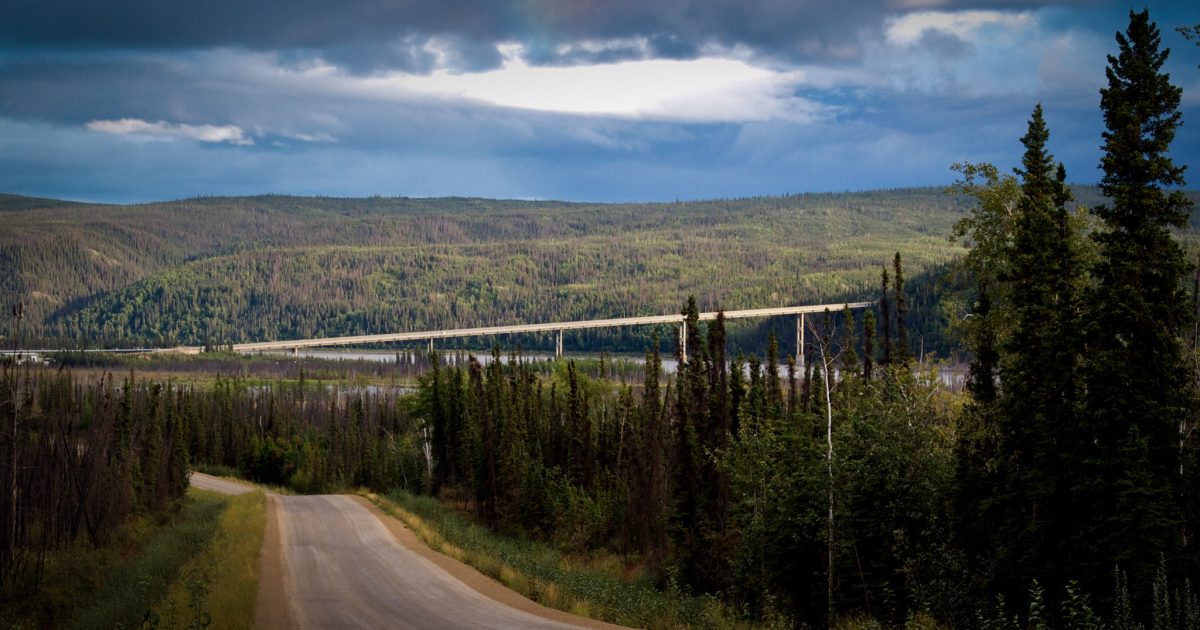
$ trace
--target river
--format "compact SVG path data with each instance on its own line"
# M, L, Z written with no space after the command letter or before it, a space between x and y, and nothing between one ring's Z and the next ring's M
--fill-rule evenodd
M415 350L381 351L359 350L300 350L295 354L288 352L273 352L264 354L307 357L327 360L370 361L385 363L400 363L415 366L426 362L427 352ZM936 366L938 376L945 386L955 391L961 391L964 385L967 371L966 366L960 363L949 364L943 363ZM473 354L482 365L488 365L493 359L490 351L478 352L463 350L446 350L439 354L442 364L452 366L465 365ZM594 361L602 360L616 364L623 363L627 365L645 365L645 356L633 354L569 354L564 358ZM527 353L519 356L522 361L551 362L556 358L551 353ZM675 374L679 363L673 356L661 358L662 370L665 374ZM501 361L506 363L511 359L511 354L501 354ZM780 374L786 374L787 364L782 362L779 367Z

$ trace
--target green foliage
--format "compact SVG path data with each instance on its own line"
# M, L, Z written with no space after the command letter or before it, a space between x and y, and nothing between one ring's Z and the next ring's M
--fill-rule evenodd
M1145 626L1137 621L1126 574L1117 567L1114 571L1114 598L1112 626L1113 630L1144 630Z
M251 628L253 624L258 581L257 566L266 523L266 498L262 492L251 492L236 496L219 498L228 505L221 515L214 535L205 549L180 569L166 596L153 608L161 629L189 628ZM193 488L190 493L199 500L212 500L205 491Z
M70 343L219 345L227 342L667 313L693 293L703 309L764 307L864 295L870 292L871 266L900 248L913 273L961 252L940 237L960 215L959 202L928 189L680 203L604 205L473 200L333 199L274 197L204 199L131 207L70 206L13 211L0 216L0 259L13 261L12 273L0 278L0 300L28 302L27 338ZM624 329L567 336L569 348L641 350L649 344L651 330ZM526 347L553 347L548 335L511 340Z
M509 584L523 594L545 605L565 610L584 609L595 618L634 627L662 628L685 627L734 627L738 624L729 609L707 598L688 595L675 588L657 589L650 576L643 574L630 579L624 562L618 557L596 567L545 543L501 535L456 514L431 498L396 492L387 496L404 511L399 516L433 547L465 561L495 578L501 579L506 569L520 579Z
M900 623L913 611L930 610L938 619L955 619L966 603L958 589L964 571L959 553L947 543L951 537L948 510L954 471L951 432L953 417L942 405L937 380L930 374L915 375L897 365L867 384L851 379L841 383L833 406L835 415L834 438L837 445L835 500L838 507L835 525L839 542L837 573L841 581L840 606L858 607L887 622Z
M823 508L826 485L823 456L814 440L790 430L784 433L745 431L733 445L727 460L732 493L731 520L739 535L733 555L733 596L749 610L764 615L772 608L794 612L820 610L822 605L826 521Z
M787 618L819 624L827 610L828 534L836 528L834 607L837 613L864 610L898 624L919 613L949 619L967 606L954 592L964 572L961 556L949 546L948 505L953 472L951 442L952 406L932 373L916 376L898 364L865 382L855 370L829 371L829 407L823 381L805 384L821 402L816 412L785 400L776 343L769 343L766 362L751 356L747 375L739 358L731 374L724 358L723 317L705 327L695 320L696 304L687 304L689 356L663 390L656 351L648 356L640 401L628 387L582 376L571 362L561 362L545 382L518 356L505 363L469 361L465 378L457 368L441 369L421 380L418 408L425 422L447 427L444 437L434 433L432 453L445 452L450 461L432 462L434 471L462 471L456 482L439 487L441 496L462 500L483 523L501 532L518 533L552 542L559 548L584 552L606 549L630 553L647 563L650 573L686 591L721 594L754 618ZM825 448L825 409L832 410L840 454L833 489L839 509L834 523L828 522L829 464ZM834 317L818 328L829 349L848 346L832 340Z
M126 519L137 517L163 518L175 511L186 489L189 434L182 421L190 394L182 388L135 382L132 377L117 387L110 377L96 380L76 379L72 373L16 366L9 362L0 373L0 409L5 417L7 446L0 454L0 468L11 491L0 504L0 521L3 525L5 549L0 560L0 593L11 595L38 589L49 553L83 539L96 548L108 544Z
M1181 189L1183 169L1172 164L1167 152L1179 122L1179 92L1159 70L1167 57L1147 13L1131 13L1128 31L1117 35L1120 55L1109 57L1108 87L1101 91L1106 127L1101 190L1109 199L1091 211L1101 222L1092 227L1065 207L1070 198L1063 169L1046 150L1049 134L1038 105L1022 140L1026 151L1016 177L1002 176L991 166L965 165L959 190L978 199L978 209L956 227L955 237L972 247L961 268L975 288L975 311L958 325L975 354L967 387L975 400L966 408L958 442L957 536L966 553L975 599L996 591L1020 603L1031 576L1045 587L1049 601L1065 601L1062 625L1089 627L1100 623L1087 597L1096 597L1101 609L1112 609L1119 624L1128 628L1149 619L1154 559L1165 553L1174 576L1196 565L1196 553L1183 542L1190 528L1187 491L1188 458L1196 445L1187 437L1197 400L1183 360L1181 336L1190 320L1184 284L1186 265L1173 232L1184 228L1191 205ZM1130 594L1120 573L1114 600L1106 589L1112 564L1119 564L1139 589Z
M280 382L262 385L248 383L237 377L217 377L211 390L192 391L188 399L192 458L202 466L219 466L238 471L246 477L263 483L285 486L300 492L317 493L348 487L364 487L380 490L397 487L418 490L427 487L424 427L417 421L419 401L406 396L399 387L332 385L316 387Z
M1102 630L1106 626L1092 607L1089 596L1083 593L1076 582L1070 580L1065 587L1065 598L1062 604L1062 610L1063 626L1072 630Z
M988 510L993 517L996 575L992 589L1002 589L1016 598L1031 575L1048 587L1053 598L1058 596L1069 564L1069 536L1079 528L1071 490L1083 458L1076 404L1079 397L1078 365L1080 352L1078 278L1084 271L1078 261L1080 235L1072 231L1064 169L1055 163L1046 147L1049 137L1040 105L1034 108L1023 143L1026 147L1010 247L1001 253L1007 258L1007 275L997 278L999 293L1010 301L993 306L1013 318L1007 336L997 349L1000 390L992 410L979 409L980 417L993 421L996 453L1005 454L982 465L994 467L996 479L990 493L980 498L993 504L975 509Z
M109 573L102 589L89 595L86 600L70 603L75 613L64 627L81 629L90 628L103 629L143 627L143 622L155 618L152 607L165 596L181 567L208 546L216 531L219 520L227 505L227 498L212 495L194 498L180 515L179 519L148 540L133 560Z
M1094 285L1085 303L1084 400L1087 428L1080 482L1073 491L1089 509L1080 515L1087 526L1078 532L1076 557L1083 559L1076 574L1090 590L1096 591L1111 562L1120 562L1134 584L1151 582L1159 554L1181 561L1184 503L1180 497L1183 448L1178 421L1196 404L1179 337L1191 319L1184 282L1188 270L1182 248L1170 232L1185 225L1192 205L1182 192L1184 168L1173 165L1168 151L1180 121L1179 107L1181 92L1160 69L1168 56L1146 11L1131 14L1127 32L1117 34L1119 55L1109 56L1108 85L1101 92L1105 122L1102 190L1112 201L1094 210L1105 224L1094 236L1101 253L1092 270Z

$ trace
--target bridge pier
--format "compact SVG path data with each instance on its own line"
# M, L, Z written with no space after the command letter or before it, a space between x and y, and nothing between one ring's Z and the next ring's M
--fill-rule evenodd
M687 354L687 324L686 320L681 325L680 330L679 343L680 355L682 362L686 363L688 361Z
M555 355L556 359L558 358L562 358L564 353L563 344L563 330L557 330L556 339L556 346Z
M796 361L799 367L801 374L805 374L805 355L804 351L805 335L805 316L802 312L797 319L796 346Z
M434 351L434 341L432 337L428 340L428 352L431 356L432 355Z

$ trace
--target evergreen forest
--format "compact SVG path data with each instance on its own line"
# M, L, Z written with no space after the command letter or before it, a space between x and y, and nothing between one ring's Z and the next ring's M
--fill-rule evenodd
M913 274L914 333L944 357L952 350L935 296L948 262L964 251L945 237L972 205L970 198L933 188L656 204L606 205L464 199L341 199L278 197L196 199L139 206L94 206L0 196L0 265L11 271L0 278L0 300L26 305L21 330L3 329L5 335L19 334L24 347L127 347L218 346L229 343L675 313L688 295L695 295L703 312L867 299L877 282L879 264L900 250ZM643 352L655 332L644 328L567 333L568 350ZM763 346L767 331L733 328L735 342ZM527 349L554 349L551 336L504 339ZM1085 199L1100 199L1097 188L1078 190ZM464 346L486 349L492 341L473 339Z

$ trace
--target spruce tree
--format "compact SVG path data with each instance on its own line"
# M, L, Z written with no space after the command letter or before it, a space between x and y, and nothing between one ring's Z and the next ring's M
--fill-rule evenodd
M647 352L644 373L644 385L637 430L635 432L633 460L629 469L630 473L627 482L629 489L630 540L633 547L652 559L657 560L665 553L667 546L665 528L668 512L668 455L669 429L659 385L661 373L658 337L653 338L653 350Z
M882 357L880 363L885 366L890 365L893 359L892 331L891 327L892 321L888 298L889 276L885 266L881 272L881 291L879 303L882 331L881 337Z
M1026 150L1018 173L1022 180L1007 280L1015 319L1013 332L1002 347L1001 390L998 413L1000 450L1005 456L998 462L1003 486L998 516L1000 585L1012 597L1021 597L1033 576L1058 600L1066 580L1066 537L1078 529L1071 503L1073 482L1069 477L1079 472L1080 456L1076 434L1076 358L1079 352L1075 333L1075 250L1065 205L1069 199L1064 170L1055 163L1046 146L1049 136L1040 104L1035 107L1022 142ZM987 388L987 383L974 383L975 391Z
M868 381L872 378L872 374L874 365L874 342L876 327L876 321L873 309L867 309L863 318L863 333L864 345L863 366L862 371L864 379Z
M430 353L430 360L432 368L428 377L429 387L422 390L429 392L428 398L425 402L427 408L426 413L432 428L432 454L434 462L433 475L430 481L430 493L437 497L443 485L447 482L448 470L451 465L451 456L447 447L447 422L443 400L443 376L440 367L440 359L436 353Z
M1094 210L1105 223L1095 236L1100 252L1087 305L1086 432L1081 442L1088 447L1087 468L1081 472L1076 493L1089 509L1077 541L1076 557L1087 558L1079 570L1084 588L1100 593L1115 562L1120 562L1133 584L1147 584L1152 579L1160 553L1173 562L1182 550L1181 480L1178 423L1189 411L1191 388L1180 338L1189 316L1183 284L1188 264L1170 229L1185 226L1191 205L1183 194L1184 168L1174 164L1167 153L1180 123L1181 92L1161 69L1170 51L1160 49L1160 34L1146 11L1131 13L1128 31L1116 35L1120 54L1108 57L1107 87L1100 91L1104 122L1101 190L1111 202ZM1136 504L1137 510L1121 509Z
M779 374L778 341L773 329L768 334L768 352L765 372L767 401L766 408L766 422L772 431L777 430L783 417L784 401Z
M907 302L904 292L904 278L900 253L896 251L893 262L894 277L893 279L895 307L894 311L896 340L891 352L893 361L903 364L912 359L909 347L907 325Z
M844 305L843 312L843 341L841 351L841 369L843 376L855 375L859 373L860 367L857 351L858 342L855 319L848 305Z
M735 358L731 367L730 378L730 412L729 410L731 436L734 440L738 439L740 429L742 413L742 404L746 394L746 386L745 382L746 368L744 356L739 352Z

